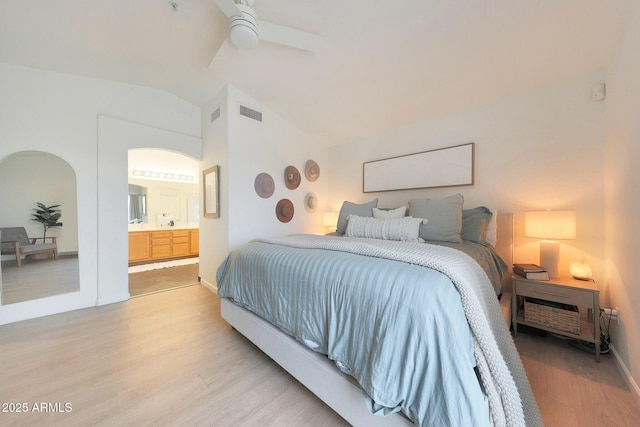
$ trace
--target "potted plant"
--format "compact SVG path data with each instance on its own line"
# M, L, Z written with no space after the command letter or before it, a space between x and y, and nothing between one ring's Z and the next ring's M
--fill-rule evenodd
M32 214L32 220L39 222L43 225L43 243L46 238L46 234L48 229L61 227L63 224L57 221L61 218L61 210L59 209L60 205L45 206L45 205L37 201L37 208L32 209L36 212Z

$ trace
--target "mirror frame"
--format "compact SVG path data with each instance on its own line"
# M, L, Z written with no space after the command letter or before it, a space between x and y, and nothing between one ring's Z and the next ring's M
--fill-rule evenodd
M216 165L203 171L203 185L204 217L211 218L219 218L219 166Z

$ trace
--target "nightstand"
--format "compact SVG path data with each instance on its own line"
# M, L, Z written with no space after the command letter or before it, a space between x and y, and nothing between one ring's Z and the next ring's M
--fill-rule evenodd
M559 335L573 338L595 344L595 356L596 362L600 362L600 321L599 290L593 281L584 281L567 278L553 279L547 281L531 280L513 274L512 279L513 290L512 299L512 320L513 336L517 336L517 324L525 325L544 330ZM570 306L582 307L587 309L586 322L578 313L579 325L575 333L559 329L552 324L555 322L536 322L526 320L520 297L534 298L538 301L564 304ZM547 315L552 316L554 312L558 313L557 309L549 309L545 308Z

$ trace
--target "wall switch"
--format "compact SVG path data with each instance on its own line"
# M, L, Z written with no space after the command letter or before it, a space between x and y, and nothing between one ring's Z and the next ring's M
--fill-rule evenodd
M592 100L595 101L600 101L605 99L605 84L603 83L598 83L592 87Z

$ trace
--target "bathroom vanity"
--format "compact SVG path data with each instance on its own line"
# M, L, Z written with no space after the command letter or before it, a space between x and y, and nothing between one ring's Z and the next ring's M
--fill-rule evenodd
M129 231L129 265L139 264L173 259L193 257L198 256L199 252L199 230L192 228L178 228L174 229L165 229L134 231Z

